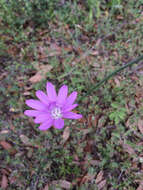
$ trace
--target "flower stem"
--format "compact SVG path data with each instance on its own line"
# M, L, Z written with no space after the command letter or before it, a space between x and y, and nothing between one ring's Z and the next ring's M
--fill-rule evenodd
M128 67L129 67L134 64L139 62L139 61L143 59L143 55L140 56L132 61L131 61L123 66L117 69L111 73L106 77L98 83L97 84L97 85L89 89L88 91L84 96L90 95L93 91L97 90L104 82L108 81L108 80L119 72L123 70Z

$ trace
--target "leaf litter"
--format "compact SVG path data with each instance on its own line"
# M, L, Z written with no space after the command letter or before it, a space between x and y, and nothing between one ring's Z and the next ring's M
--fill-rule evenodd
M7 152L11 156L15 155L17 151L25 151L25 147L31 146L37 149L32 149L32 155L30 152L28 158L24 157L27 166L26 176L22 170L12 162L9 166L13 169L17 176L12 178L8 178L9 173L2 174L1 181L1 188L8 188L8 179L11 180L9 183L14 185L16 183L22 189L15 178L18 176L23 177L23 188L28 177L32 182L33 176L27 176L31 169L36 177L36 168L43 184L44 190L50 189L50 184L57 185L61 188L70 189L71 185L77 180L76 187L80 184L90 184L95 180L98 189L111 188L109 181L116 180L118 177L112 177L117 173L116 171L121 169L120 167L113 169L113 175L111 169L108 169L109 164L109 160L101 167L102 159L109 156L111 161L121 164L128 161L138 173L137 175L132 168L126 168L126 175L122 175L117 185L125 181L130 177L133 179L130 183L129 187L124 187L127 189L131 188L141 190L142 188L142 168L139 168L143 157L142 150L137 150L130 145L126 143L125 138L142 148L142 139L140 135L143 133L142 124L142 118L136 118L137 113L141 117L142 93L142 83L137 71L130 73L129 77L135 88L135 95L132 91L127 97L126 107L128 107L127 119L125 122L125 130L129 134L125 137L124 132L120 125L114 127L114 121L109 121L108 114L110 110L111 101L104 102L104 99L110 98L116 99L117 95L114 91L122 87L123 83L126 79L119 76L116 77L107 84L107 88L110 88L111 97L103 87L94 95L99 97L99 101L96 100L96 105L90 101L82 105L84 110L88 109L89 115L85 114L85 118L78 123L78 126L69 125L64 129L63 133L54 137L50 133L39 134L30 120L26 123L23 119L23 115L18 115L14 112L11 113L11 121L15 124L12 131L7 133L7 128L1 131L1 135L7 135L8 139L0 141L0 151ZM82 23L76 26L83 31L80 35L76 37L77 44L70 39L70 35L74 33L67 23L60 28L57 22L50 26L52 33L56 32L60 30L65 32L65 36L56 38L49 35L49 29L39 30L37 37L38 42L35 43L37 54L35 57L33 52L27 55L27 60L31 61L36 71L32 71L32 76L26 80L34 85L38 84L48 78L49 79L48 73L52 73L54 77L49 78L59 84L64 83L70 83L72 87L77 88L76 84L71 82L75 72L65 75L63 78L55 79L58 71L58 76L62 75L64 71L63 62L72 52L74 57L71 61L67 61L66 64L73 67L78 65L78 69L82 67L87 67L87 71L95 69L96 73L95 77L90 82L95 85L96 82L100 80L99 74L104 75L108 66L112 69L119 65L121 61L127 61L141 52L138 51L134 52L130 49L131 39L129 43L124 35L123 38L122 48L124 49L121 55L118 47L116 46L119 30L122 29L122 33L127 33L127 29L131 31L130 27L137 27L137 24L142 21L142 17L132 19L132 25L123 23L125 18L119 14L115 18L122 23L122 27L115 27L114 35L109 32L101 38L102 30L97 18L95 26L98 28L95 33L88 33ZM74 174L69 177L69 175L55 177L58 173L58 166L63 164L66 160L67 154L62 162L62 156L59 155L59 146L64 144L64 150L69 152L70 156L74 155L74 160L72 162L77 164L81 171L78 177ZM23 82L18 85L20 89L24 88L24 96L33 96L33 87L25 86ZM14 57L19 54L21 43L20 46L9 46L8 53ZM57 71L52 65L50 60L54 57L60 60L61 66L59 63ZM13 142L17 143L17 135L20 142L16 145L20 148L16 151L14 146L8 138L13 138ZM55 164L53 168L43 169L49 160ZM4 71L0 78L5 81L9 73ZM92 167L96 170L93 175L87 172ZM113 136L112 132L118 130L118 137ZM55 153L56 155L51 161L48 156ZM40 170L45 172L40 174L38 169L39 165L44 167ZM53 143L54 147L50 146L52 150L47 149L49 143ZM56 175L51 179L48 175L53 172ZM88 47L81 47L85 40ZM24 101L20 91L18 95L22 101ZM8 95L9 99L13 96L6 91L6 96ZM114 152L109 152L115 144ZM20 53L20 59L23 59L23 53ZM61 136L60 143L56 144L55 141L59 142L59 136ZM96 33L98 37L94 39L93 35ZM38 63L33 63L36 57ZM20 120L18 125L15 126L18 119ZM138 163L138 159L132 157L139 157L140 163ZM103 118L107 112L107 119ZM94 105L88 108L87 104ZM25 51L23 46L20 51ZM113 62L115 57L118 62ZM58 147L55 152L54 146ZM102 117L98 117L98 113L100 116L102 112ZM24 127L20 126L25 122ZM120 138L113 141L113 138ZM11 90L13 85L9 85ZM73 127L71 132L69 127ZM141 67L138 71L142 72ZM102 15L100 21L102 24ZM47 186L47 180L50 181ZM109 144L112 146L108 149ZM122 89L118 92L122 93ZM37 157L41 154L41 158ZM137 181L133 180L137 177ZM83 1L80 6L83 6ZM124 88L128 87L125 84ZM33 186L32 183L28 186ZM101 31L99 34L97 30ZM113 63L111 68L111 62ZM56 164L56 158L58 161ZM96 43L96 48L94 47Z

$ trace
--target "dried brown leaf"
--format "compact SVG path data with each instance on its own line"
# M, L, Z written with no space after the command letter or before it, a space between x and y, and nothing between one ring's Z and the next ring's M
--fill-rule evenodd
M59 187L66 189L70 189L71 187L71 183L69 181L63 180L56 180L58 181L53 181L52 184L55 185L59 185Z
M136 154L134 150L130 145L126 144L122 144L123 147L125 151L131 155L135 155Z
M50 65L43 65L39 66L39 71L33 76L28 80L32 83L36 83L39 82L44 79L48 71L49 72L53 67Z
M84 151L87 152L91 152L92 150L92 148L93 146L91 141L87 141L85 148L84 146Z
M125 105L125 107L128 114L130 114L130 111L129 106L126 102ZM127 121L128 121L128 120L127 119Z
M11 172L12 171L8 168L5 169L3 168L2 167L1 172L3 175L9 175Z
M104 188L106 184L106 180L101 181L98 185L98 190L100 190Z
M40 65L40 68L42 73L46 73L50 71L53 67L54 66L48 65Z
M91 130L89 129L83 129L81 130L83 134L83 136L84 136L91 132Z
M99 55L99 52L96 50L95 50L90 53L90 54L95 56Z
M138 122L138 128L143 135L143 120L139 119Z
M12 155L13 155L17 152L16 151L12 146L11 144L3 140L4 141L0 141L0 145Z
M103 171L101 170L98 174L95 181L97 185L102 179L103 177Z
M8 134L9 132L9 130L2 130L0 133L1 134Z
M1 183L1 187L2 189L6 189L8 186L8 180L6 175L3 175L2 178Z
M118 14L116 18L119 20L123 20L125 18L123 16L119 15Z
M135 190L143 190L143 181L141 181L137 189Z
M25 96L27 96L31 94L31 93L27 91L22 94Z
M0 76L0 80L1 80L8 75L7 74L6 72L2 73Z
M99 115L95 116L94 123L93 121L94 127L97 127L98 124L99 116L97 116Z
M94 46L98 47L101 43L102 39L100 38L96 41L96 45Z
M49 190L49 185L47 184L44 188L43 190Z
M68 139L70 135L70 132L69 127L67 127L64 129L63 136L62 135L63 139L62 143L65 143Z
M83 175L83 179L82 177L80 184L81 182L81 184L86 183L93 180L94 179L96 174L92 174L94 175L87 173L84 177Z
M87 122L88 122L87 126L88 124L88 127L92 127L92 114L89 114Z
M120 87L120 82L118 78L116 76L114 79L114 83L115 82L117 87Z
M62 49L64 49L60 47L55 43L50 43L50 47L39 46L38 49L38 59L41 60L42 59L43 60L44 58L45 62L47 58L51 56L56 56L61 54L62 53Z
M9 179L9 183L12 184L17 183L18 180L16 176L10 176Z
M5 141L0 141L0 145L5 149L8 150L12 148L12 145L9 143Z
M22 142L26 145L29 145L30 143L29 138L26 136L22 134L21 136L20 134L20 138Z
M48 53L47 56L48 57L56 56L61 54L61 51L52 51Z
M71 188L71 183L65 180L60 180L60 185L62 188L69 189Z
M36 83L39 82L43 79L43 75L42 77L41 72L39 72L37 73L28 80L32 83Z

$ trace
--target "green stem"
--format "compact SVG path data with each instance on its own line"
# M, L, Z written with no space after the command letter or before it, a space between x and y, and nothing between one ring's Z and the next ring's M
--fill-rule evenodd
M88 91L84 96L90 95L93 91L98 89L104 82L108 81L108 80L119 72L123 70L128 67L129 67L134 64L139 62L139 61L143 59L143 55L141 56L140 56L132 61L131 61L125 65L116 70L111 73L106 77L98 83L97 84L97 85L89 89Z

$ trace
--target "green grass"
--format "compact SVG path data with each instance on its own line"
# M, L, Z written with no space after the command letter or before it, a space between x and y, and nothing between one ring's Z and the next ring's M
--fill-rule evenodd
M138 121L143 118L142 88L143 82L142 67L142 62L134 65L130 68L127 68L101 86L98 90L83 98L86 93L112 71L142 54L143 51L142 36L143 29L141 12L142 8L142 2L125 2L120 0L107 2L95 0L96 1L65 1L64 5L61 1L9 1L7 5L4 0L0 2L1 18L1 39L0 68L2 77L0 83L0 142L4 140L10 144L16 152L13 154L0 146L0 182L4 173L8 179L8 190L20 189L21 190L29 189L36 190L42 190L48 183L50 188L56 190L53 181L64 180L71 182L71 190L78 189L83 190L99 188L99 183L96 183L97 174L102 170L104 174L101 181L106 180L106 183L103 189L127 189L136 190L142 179L142 155L143 147L138 145L142 142L143 136L138 127ZM35 91L39 89L45 91L45 87L47 80L55 84L57 89L63 84L67 84L71 93L74 89L78 91L78 97L77 102L79 103L78 112L83 113L83 119L79 121L71 121L67 120L65 126L70 126L70 136L67 142L63 145L62 140L63 130L59 131L55 129L51 129L45 132L40 132L34 122L23 114L24 110L26 109L25 100L31 98L35 98ZM38 70L36 66L37 64L45 65L49 64L53 67L40 82L30 83L29 78L35 75ZM25 135L28 138L29 144L25 144L21 139L21 135ZM49 55L51 51L55 52L55 46L61 50L59 54ZM95 175L92 180L83 180L86 175ZM44 50L40 52L40 48L44 48ZM3 14L7 14L5 18ZM47 58L43 58L46 54Z

